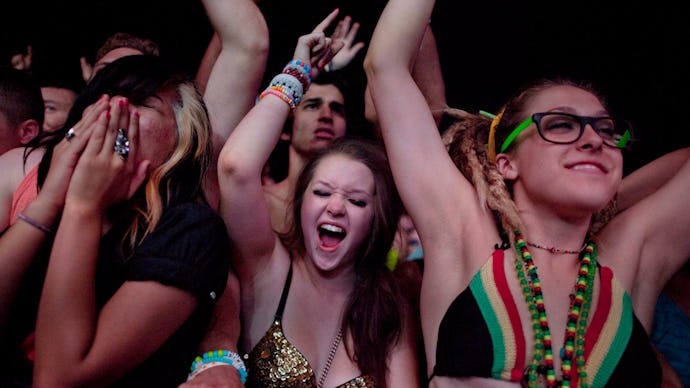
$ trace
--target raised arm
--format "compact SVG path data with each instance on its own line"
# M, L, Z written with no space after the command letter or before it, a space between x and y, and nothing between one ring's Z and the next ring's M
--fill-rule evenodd
M431 26L427 24L412 70L412 75L425 98L437 125L439 124L442 116L443 110L447 108L447 104L445 92L445 88L436 41Z
M221 349L236 353L240 329L239 311L240 307L238 278L251 283L251 276L264 269L278 240L271 227L268 207L265 201L261 184L261 170L278 140L284 123L290 112L290 106L285 100L295 103L294 94L280 93L281 87L272 84L268 92L263 92L261 100L240 123L227 141L220 154L218 172L221 191L220 211L226 224L229 235L234 241L233 263L238 275L231 273L228 278L225 293L214 308L214 318L199 348L200 354ZM245 370L235 362L230 365L232 356L227 356L224 364L215 364L216 367L194 369L190 380L181 386L185 388L198 387L242 387L238 370ZM311 60L321 60L321 66L334 55L328 49L323 31L338 13L334 12L311 34L300 38L294 58L311 67L310 48L320 49ZM291 70L298 71L304 67L293 63ZM199 365L206 365L206 359L202 358Z
M217 33L214 32L200 63L195 78L198 87L201 93L205 93L209 78L214 65L221 51L221 43L220 38Z
M434 3L433 0L390 0L383 12L374 32L365 61L365 69L371 94L396 183L407 210L413 219L423 241L425 252L430 253L437 249L446 252L453 249L445 244L466 234L460 233L464 225L470 223L469 215L480 215L479 208L474 189L453 164L442 142L428 104L411 73ZM457 197L466 195L468 199L464 201Z
M643 270L649 268L648 273L657 273L661 272L659 288L663 287L668 280L690 257L690 207L690 159L686 159L676 173L660 188L648 197L629 209L646 225L642 255Z
M677 173L682 166L690 157L690 148L682 148L664 155L658 158L636 170L624 178L618 191L618 210L622 211L633 205L657 190Z
M440 138L428 104L412 76L411 71L416 56L434 4L434 0L391 0L384 9L373 34L365 60L365 69L368 80L368 86L375 108L396 183L408 210L420 229L424 229L424 222L421 216L428 211L426 204L432 197L431 190L418 190L418 186L432 189L438 186L437 173L452 166Z
M331 39L325 37L324 31L338 15L336 9L310 33L299 38L293 59L284 71L295 75L281 74L274 79L268 89L263 93L260 102L253 107L233 132L223 148L219 161L219 179L221 186L221 213L228 227L228 231L238 253L235 265L241 282L250 280L255 273L263 269L276 241L270 222L270 218L261 183L261 173L265 163L278 140L291 108L298 104L304 88L308 86L308 78L317 75L318 71L332 58L335 50L331 47ZM312 73L308 75L309 68Z
M373 101L396 185L407 210L419 234L425 257L424 276L422 286L421 317L427 363L427 375L431 373L434 365L438 326L449 304L467 285L471 277L488 255L490 247L498 241L498 234L489 213L481 206L475 189L456 167L445 148L428 103L412 75L413 61L417 54L434 5L434 0L389 0L378 22L371 40L365 62L369 91Z
M214 158L207 177L206 192L209 201L214 208L218 205L218 186L216 168L217 157L230 133L254 104L265 67L268 50L268 29L263 16L254 2L247 0L202 0L220 43L220 49L205 86L204 99L208 109L213 133ZM209 50L217 50L217 42L212 41ZM208 62L201 65L208 66Z
M604 264L612 267L618 278L630 288L635 312L645 327L650 331L655 302L659 293L669 279L690 257L690 201L688 201L690 189L690 158L684 162L673 176L652 193L616 215L600 234L602 253L609 261Z

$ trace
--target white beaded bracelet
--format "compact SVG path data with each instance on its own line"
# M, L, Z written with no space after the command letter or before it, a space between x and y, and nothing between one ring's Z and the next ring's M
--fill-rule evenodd
M194 379L197 375L204 371L213 367L230 365L237 369L242 383L246 383L247 373L246 366L239 355L233 351L225 350L217 350L204 353L202 356L197 356L193 362L188 376L187 381Z

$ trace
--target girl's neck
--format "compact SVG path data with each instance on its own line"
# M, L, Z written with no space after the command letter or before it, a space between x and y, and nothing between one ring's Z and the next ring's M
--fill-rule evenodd
M310 284L321 293L334 296L341 295L349 295L354 287L355 275L353 266L343 267L339 267L331 271L323 271L317 268L313 263L309 257L303 257L299 260L296 260L294 264L298 270L303 272Z
M587 236L591 220L591 216L575 218L565 218L551 212L544 212L537 209L524 210L520 209L520 216L525 230L521 231L525 240L531 243L546 247L557 249L561 251L579 251L583 244Z

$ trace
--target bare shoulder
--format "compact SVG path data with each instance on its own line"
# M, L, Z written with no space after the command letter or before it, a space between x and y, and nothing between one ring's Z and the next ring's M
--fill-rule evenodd
M3 173L0 176L0 188L3 196L7 193L13 193L24 177L35 165L39 163L44 153L44 149L37 149L28 154L25 162L24 158L26 147L11 149L0 156L0 169Z
M3 171L0 175L0 231L5 229L10 223L10 218L13 196L16 190L26 175L40 160L43 154L43 150L36 150L28 156L25 163L24 156L25 148L16 148L6 152L0 156L0 171Z

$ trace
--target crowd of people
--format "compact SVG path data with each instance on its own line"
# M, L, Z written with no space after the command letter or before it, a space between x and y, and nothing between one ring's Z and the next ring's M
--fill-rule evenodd
M690 148L680 148L623 177L623 154L636 143L632 125L613 111L592 83L568 78L536 79L520 88L495 112L471 112L448 107L431 18L435 0L388 0L368 41L359 40L357 21L335 9L294 43L278 74L266 74L271 27L254 0L201 0L214 33L194 75L167 62L155 41L120 31L106 40L91 63L81 58L81 83L63 82L32 71L31 47L0 68L0 304L0 387L346 387L690 387L690 216ZM351 86L345 71L361 71L367 82L363 92ZM363 66L353 70L358 54L365 54Z

